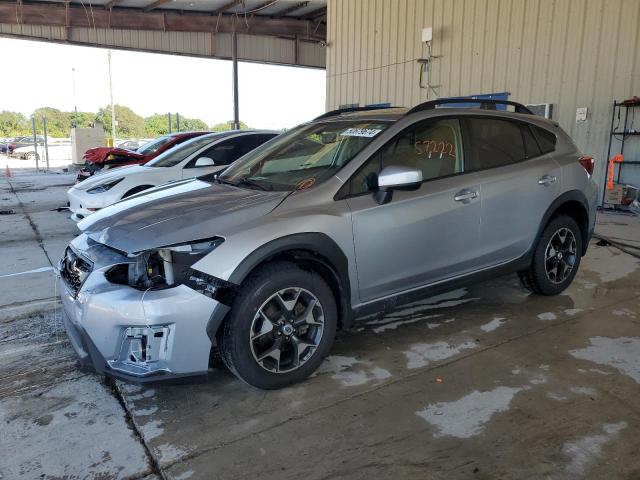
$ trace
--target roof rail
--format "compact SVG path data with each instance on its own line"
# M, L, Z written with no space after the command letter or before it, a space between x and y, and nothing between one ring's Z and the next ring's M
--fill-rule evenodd
M480 104L480 108L483 109L496 110L496 105L509 105L514 107L516 113L520 113L534 115L532 111L522 104L520 103L506 100L474 98L444 98L430 101L419 104L409 110L406 114L407 115L417 112L434 109L441 105L451 104L466 103Z
M377 110L397 108L403 108L401 107L392 106L384 107L373 105L370 106L356 107L350 107L339 109L333 110L325 113L313 119L317 120L330 117L339 115L345 113L364 111Z

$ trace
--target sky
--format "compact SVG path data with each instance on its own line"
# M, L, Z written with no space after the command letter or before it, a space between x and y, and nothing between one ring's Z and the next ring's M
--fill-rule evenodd
M156 113L178 112L188 118L200 118L210 125L231 120L233 116L232 81L232 66L230 61L128 51L112 50L112 70L114 103L127 106L143 117ZM107 50L95 48L4 38L0 38L0 58L11 62L8 70L0 69L0 110L8 110L30 115L36 108L47 106L67 111L73 111L74 103L72 67L76 69L76 99L78 111L96 112L99 108L109 104L109 84ZM325 70L239 62L239 100L241 121L254 128L290 128L325 112Z

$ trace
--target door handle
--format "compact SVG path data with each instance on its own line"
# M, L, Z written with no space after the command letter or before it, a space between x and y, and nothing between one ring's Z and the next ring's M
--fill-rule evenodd
M466 189L465 189L455 194L454 199L454 200L459 202L468 203L473 199L477 198L479 196L478 195L477 191Z
M557 181L557 177L556 176L548 175L544 175L538 179L538 183L539 185L548 186L553 183Z

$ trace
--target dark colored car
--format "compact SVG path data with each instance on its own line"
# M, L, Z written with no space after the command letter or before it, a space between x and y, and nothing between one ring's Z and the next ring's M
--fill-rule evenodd
M22 137L16 137L8 142L0 145L0 153L8 155L11 155L15 149L27 146L33 145L33 136L24 136ZM40 135L36 135L36 140L38 145L44 145L44 137Z
M138 150L142 146L147 143L145 141L144 143L134 140L128 140L130 141L125 141L117 145L118 148L134 151Z
M87 150L84 155L85 166L78 171L77 179L78 183L105 168L109 169L123 166L139 164L144 164L170 148L187 140L210 132L197 131L199 132L184 132L165 135L157 138L133 151L122 148L104 147L99 147Z

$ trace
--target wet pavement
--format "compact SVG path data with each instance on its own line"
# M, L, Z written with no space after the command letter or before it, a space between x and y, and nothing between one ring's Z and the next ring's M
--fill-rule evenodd
M0 289L0 478L308 479L350 478L640 478L640 259L592 242L574 284L560 297L540 297L523 292L514 275L422 300L384 317L370 317L349 332L340 332L330 356L314 376L301 384L280 391L259 391L239 382L222 367L212 368L208 379L200 383L142 386L117 383L107 385L100 376L77 370L73 353L61 327L59 310L49 296L33 293L50 271L0 278L6 285L51 304L37 312L20 314ZM75 228L62 214L38 215L37 208L25 211L42 236L43 249L36 238L26 236L19 242L34 242L41 251L70 239ZM627 243L640 242L640 219L622 215L601 214L597 231ZM46 257L31 257L22 271L47 266ZM17 242L0 241L4 256ZM29 205L31 192L17 193ZM51 186L50 203L61 194ZM20 273L20 262L6 271Z

